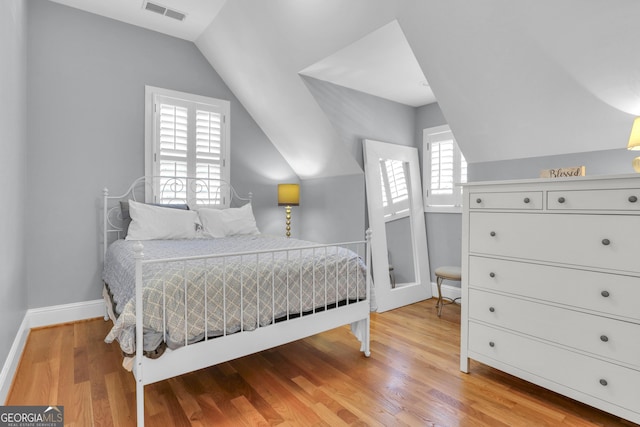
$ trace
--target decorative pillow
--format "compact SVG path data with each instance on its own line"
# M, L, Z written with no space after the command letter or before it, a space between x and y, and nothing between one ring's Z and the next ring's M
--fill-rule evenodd
M197 237L197 229L200 225L198 213L190 210L176 209L145 204L129 200L129 212L132 220L129 226L126 240L181 239L191 239Z
M129 201L120 201L121 212L122 220L126 221L131 219L129 205ZM188 205L184 203L180 204L150 204L153 206L163 207L170 208L186 210L190 209Z
M252 211L252 205L249 203L239 208L220 209L202 208L198 211L203 228L203 231L206 236L217 238L238 235L260 234Z

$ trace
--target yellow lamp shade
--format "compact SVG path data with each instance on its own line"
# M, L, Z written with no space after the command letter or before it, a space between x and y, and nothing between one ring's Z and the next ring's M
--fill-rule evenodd
M628 146L627 148L630 150L640 150L640 117L637 117L634 121L629 139ZM632 164L633 167L636 172L640 173L640 156L633 159Z
M278 184L278 206L299 206L299 197L300 193L298 184Z
M640 117L638 117L634 120L627 148L630 150L640 150Z

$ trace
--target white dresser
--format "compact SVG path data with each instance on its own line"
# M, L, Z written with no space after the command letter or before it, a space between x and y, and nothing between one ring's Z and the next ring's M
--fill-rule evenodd
M640 423L640 175L473 183L464 186L462 281L461 370L469 373L469 358L473 359L626 419Z

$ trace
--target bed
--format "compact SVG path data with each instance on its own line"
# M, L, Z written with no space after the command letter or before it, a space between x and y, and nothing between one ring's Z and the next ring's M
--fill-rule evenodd
M280 345L344 325L350 325L364 355L370 356L369 317L372 305L369 251L370 233L361 241L327 245L261 234L255 225L250 197L240 197L230 185L218 180L187 178L143 177L135 181L123 195L111 196L106 188L103 194L103 231L105 319L115 323L105 340L120 346L124 356L123 365L132 371L136 380L137 415L138 426L144 425L144 386L156 382Z

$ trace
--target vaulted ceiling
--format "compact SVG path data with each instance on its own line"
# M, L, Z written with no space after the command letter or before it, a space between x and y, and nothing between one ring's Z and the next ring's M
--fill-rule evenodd
M338 138L333 127L301 79L301 72L318 78L317 71L340 77L362 75L362 80L378 80L383 91L364 87L358 89L393 99L387 92L396 84L367 71L364 58L348 65L348 51L364 45L365 58L381 55L377 68L400 62L382 47L376 52L367 41L383 33L383 39L397 38L400 44L391 50L413 53L410 63L419 66L410 76L397 80L416 86L423 96L428 88L420 84L426 78L469 163L624 148L634 116L640 114L640 55L635 54L640 36L640 2L633 0L477 0L232 0L157 0L158 4L186 13L186 19L181 22L143 11L143 0L54 0L62 3L193 41L301 178L361 173L361 167ZM337 71L328 67L352 67ZM335 83L350 85L346 79Z

